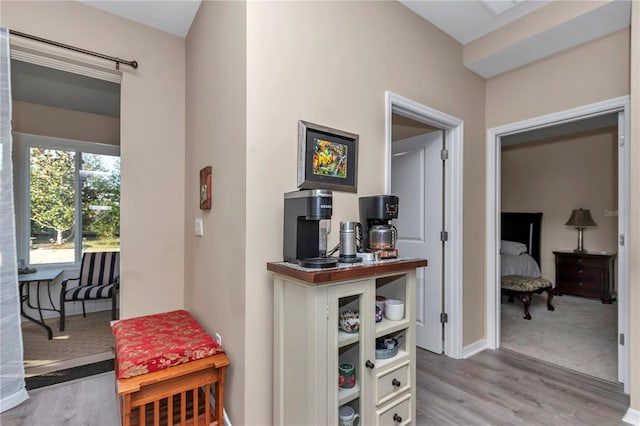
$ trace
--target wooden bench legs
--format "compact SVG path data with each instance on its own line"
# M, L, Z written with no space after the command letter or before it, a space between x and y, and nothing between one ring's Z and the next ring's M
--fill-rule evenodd
M543 290L547 292L547 309L550 311L554 311L555 309L551 303L553 298L553 289L551 286L533 291L526 291L522 292L513 290L503 290L509 296L508 303L513 303L516 295L523 301L524 309L524 314L523 318L527 320L531 320L531 316L529 312L529 309L533 293L541 294Z

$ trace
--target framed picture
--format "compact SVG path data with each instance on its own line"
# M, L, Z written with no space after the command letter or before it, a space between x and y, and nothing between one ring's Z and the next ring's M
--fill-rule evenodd
M212 180L211 173L212 169L210 165L200 170L200 209L211 209L212 199L212 190L211 192Z
M357 165L358 135L351 133L334 129L300 120L298 125L299 135L298 158L298 189L329 189L348 192L357 192Z

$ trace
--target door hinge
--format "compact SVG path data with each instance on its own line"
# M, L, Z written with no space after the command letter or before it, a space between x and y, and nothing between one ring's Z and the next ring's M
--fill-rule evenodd
M620 135L619 138L619 147L624 147L625 143L625 139L624 135Z
M440 316L440 322L443 323L447 323L448 321L448 314L446 313L441 313Z
M330 318L329 311L329 305L326 305L326 316L328 320Z
M446 231L441 231L440 235L440 239L443 243L444 242L448 241L448 232Z
M624 234L620 234L619 237L619 244L620 246L624 246L625 244L625 238Z
M619 344L623 346L624 346L624 335L625 334L621 333L619 335Z
M448 149L442 149L441 152L441 160L445 161L446 160L448 159L448 154L449 156Z

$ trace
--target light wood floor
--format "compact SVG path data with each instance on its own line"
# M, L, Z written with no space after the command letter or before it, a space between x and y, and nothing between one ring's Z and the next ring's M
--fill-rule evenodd
M506 350L494 351L486 350L466 360L456 360L417 349L417 425L566 425L625 425L621 420L627 410L629 399L620 386L525 357ZM30 391L30 400L0 415L0 424L4 426L49 426L53 425L84 426L106 426L119 425L114 386L114 373L110 372L70 382Z
M69 382L63 383L29 391L29 399L16 407L1 414L0 419L0 426L55 426L59 425L72 426L115 426L119 425L118 409L115 394L115 380L113 371Z
M580 425L625 425L622 419L629 405L629 396L624 394L622 385L608 382L535 360L507 350L486 350L466 360L456 360L418 349L417 356L417 425Z

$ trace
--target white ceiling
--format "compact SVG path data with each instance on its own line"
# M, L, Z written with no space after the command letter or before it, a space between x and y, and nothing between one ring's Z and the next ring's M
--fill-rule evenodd
M447 0L431 0L427 1L419 0L398 0L404 5L464 45L474 40L516 20L548 4L551 0L537 0L533 1L517 0L489 0L483 1L467 0L463 1Z
M90 5L108 12L180 37L185 38L201 3L201 0L140 0L129 1L96 0L78 0L81 2Z
M463 44L467 43L481 36L493 31L542 7L552 0L398 0L403 4ZM127 1L99 0L78 0L84 3L136 22L185 38L202 0L131 0Z

